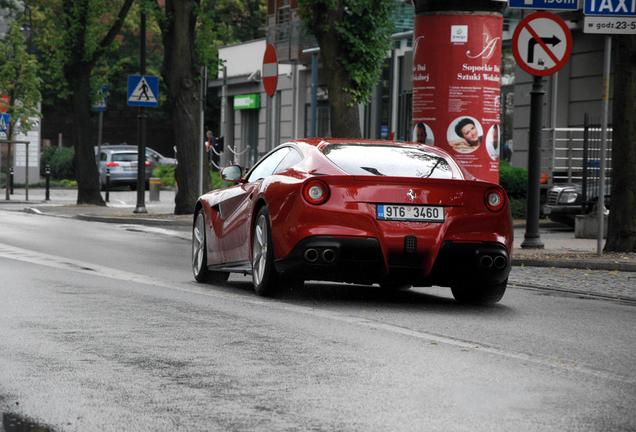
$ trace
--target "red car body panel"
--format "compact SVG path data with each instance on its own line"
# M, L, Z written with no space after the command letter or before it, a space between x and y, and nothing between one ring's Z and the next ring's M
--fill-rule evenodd
M304 158L292 167L254 182L241 184L207 193L200 198L197 209L202 207L205 213L208 267L215 268L241 263L249 263L251 254L251 234L255 216L261 206L266 205L269 212L275 261L288 259L297 246L308 239L378 239L382 259L378 266L379 278L392 276L392 268L400 268L405 262L410 267L417 268L418 277L424 280L432 273L443 243L447 242L461 244L498 244L507 254L508 262L513 250L513 228L507 196L503 208L495 212L488 209L485 203L486 192L493 187L502 190L498 185L474 179L445 152L435 147L425 146L427 150L446 159L452 170L453 179L447 179L353 175L346 174L324 155L320 149L331 143L355 143L391 145L391 142L362 140L321 140L317 139L287 143L300 151ZM444 207L444 222L383 221L376 217L377 204L435 205ZM321 205L310 204L303 196L303 187L309 180L320 180L329 186L329 199ZM406 236L415 236L417 240L416 252L405 253L405 240ZM422 147L422 144L399 142L394 145Z

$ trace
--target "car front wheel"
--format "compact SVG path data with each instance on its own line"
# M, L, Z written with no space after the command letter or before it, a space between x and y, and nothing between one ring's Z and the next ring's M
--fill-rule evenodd
M489 284L463 285L451 287L452 294L457 301L464 304L479 305L487 305L496 303L500 301L505 293L508 279L502 281L504 282Z
M194 276L197 282L222 283L227 281L229 277L229 272L214 272L209 270L207 266L207 244L205 230L205 220L204 211L200 210L194 223L192 238L192 265Z

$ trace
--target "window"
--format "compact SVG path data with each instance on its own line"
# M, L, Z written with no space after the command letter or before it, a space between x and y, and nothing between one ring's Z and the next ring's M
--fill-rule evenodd
M138 153L134 153L130 152L132 153L113 153L112 156L112 161L117 162L136 162L138 159Z
M291 150L284 158L276 168L274 174L284 171L286 169L291 167L301 161L302 157L300 153L294 149Z
M282 147L274 152L264 159L259 162L249 173L246 179L247 182L253 182L264 178L272 174L276 168L290 151L292 147Z
M408 146L404 146L353 144L332 144L324 147L323 152L334 164L347 173L353 175L366 175L449 179L453 177L452 170L446 159L426 149Z

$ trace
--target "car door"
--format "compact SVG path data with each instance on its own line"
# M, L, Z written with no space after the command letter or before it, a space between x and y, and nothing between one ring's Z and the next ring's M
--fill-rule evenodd
M222 235L219 239L219 243L222 253L222 258L225 263L229 263L249 261L250 257L250 249L249 244L251 229L251 223L254 200L258 194L263 179L272 174L281 161L290 151L291 147L282 147L269 154L258 163L248 174L244 183L231 188L224 192L219 204L219 215L222 220Z

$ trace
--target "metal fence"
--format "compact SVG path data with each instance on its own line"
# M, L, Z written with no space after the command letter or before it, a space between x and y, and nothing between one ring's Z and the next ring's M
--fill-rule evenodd
M586 115L584 128L557 128L543 129L542 140L542 172L548 175L548 186L555 184L575 184L582 185L585 177L588 185L598 184L598 171L600 164L602 126ZM611 166L612 128L608 126L606 178L611 179Z

